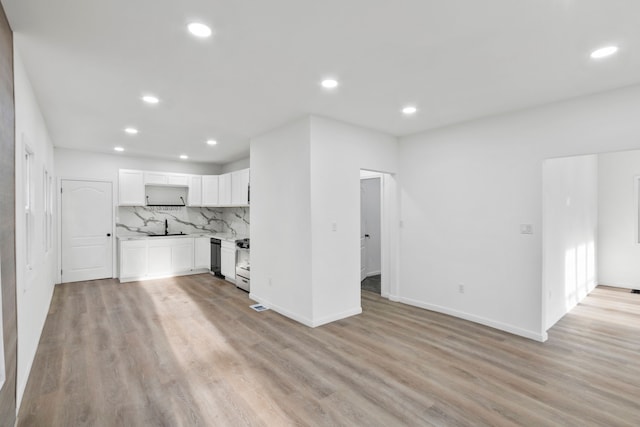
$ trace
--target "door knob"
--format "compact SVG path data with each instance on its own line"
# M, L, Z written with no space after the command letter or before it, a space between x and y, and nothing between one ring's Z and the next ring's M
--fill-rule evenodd
M111 233L107 233L107 237L111 237Z

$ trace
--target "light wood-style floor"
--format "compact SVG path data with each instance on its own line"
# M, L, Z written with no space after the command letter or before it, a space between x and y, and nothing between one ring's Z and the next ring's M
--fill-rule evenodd
M57 285L19 416L20 426L165 426L318 425L385 426L413 425L640 426L640 295L600 287L550 331L548 343L542 344L454 318L388 301L370 292L362 292L363 314L312 330L272 312L252 312L247 294L207 274L147 282L120 284L112 280Z

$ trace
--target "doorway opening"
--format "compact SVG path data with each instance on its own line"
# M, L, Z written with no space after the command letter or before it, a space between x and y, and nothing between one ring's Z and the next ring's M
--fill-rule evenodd
M381 295L381 207L381 174L365 171L361 171L360 185L360 204L361 208L360 215L360 248L361 258L360 273L361 289Z
M541 297L542 317L542 330L546 331L580 303L598 286L606 286L624 289L629 292L640 285L640 267L636 261L640 253L640 150L633 150L548 159L543 164L543 277Z
M360 279L361 291L372 292L387 298L393 299L393 295L397 294L394 290L396 286L394 263L397 244L397 227L393 227L397 222L397 207L393 200L395 200L395 178L390 174L368 170L360 170L360 179Z

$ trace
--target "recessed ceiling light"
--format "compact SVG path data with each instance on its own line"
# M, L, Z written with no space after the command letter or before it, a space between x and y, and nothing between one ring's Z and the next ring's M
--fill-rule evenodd
M417 112L417 108L414 106L407 106L402 109L402 113L406 115L411 115L416 113Z
M114 147L114 150L118 152L120 152L124 151L124 148L122 147L117 146L119 147Z
M337 87L339 83L338 82L337 80L333 79L326 79L321 82L322 87L326 88L327 89L332 89Z
M178 157L181 157L179 158L184 160L188 159L188 156L186 154L183 154Z
M155 104L159 103L159 99L155 96L151 95L146 95L142 97L142 99L143 101L150 104Z
M213 146L217 144L217 141L212 139L210 139L206 141L207 144L211 146Z
M128 134L134 135L138 133L138 130L136 128L128 127L123 130Z
M616 46L606 46L593 51L589 56L593 59L599 59L607 57L616 53L617 52L619 48Z
M211 36L212 32L211 28L206 25L201 23L194 22L189 24L188 25L188 29L191 34L197 37L202 38L206 38L210 36Z

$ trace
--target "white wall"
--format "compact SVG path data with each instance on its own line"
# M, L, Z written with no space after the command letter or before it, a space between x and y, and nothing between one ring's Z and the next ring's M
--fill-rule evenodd
M361 224L362 234L368 234L369 236L365 242L366 247L365 274L369 276L381 273L381 193L381 185L380 178L371 178L367 179L361 179Z
M360 168L396 173L397 163L397 140L393 137L324 118L312 116L296 121L251 141L252 204L251 208L252 270L251 297L292 318L310 326L316 326L361 312L359 271L360 267Z
M79 178L112 181L117 191L118 169L132 169L167 172L197 174L220 174L220 167L214 164L183 161L172 161L128 156L120 154L107 154L61 148L54 148L55 162L59 177L66 178Z
M311 259L311 213L309 164L310 160L310 119L304 118L251 140L251 208L250 212L251 232L251 297L286 316L308 325L312 324Z
M400 239L400 301L454 315L538 340L546 340L545 323L542 317L542 161L548 158L640 148L640 85L618 90L501 116L488 118L402 138L400 144L400 164L401 206L403 226ZM524 235L519 233L519 224L533 224L534 235ZM465 288L465 294L458 291L461 282Z
M547 160L543 164L543 289L547 299L543 304L547 329L551 327L591 292L597 284L596 261L596 244L598 228L598 155L587 155Z
M49 137L47 129L19 54L19 48L15 45L15 61L14 66L15 78L16 136L16 253L18 348L17 389L17 407L19 408L52 297L56 274L57 258L57 248L55 228L52 233L53 238L50 249L45 239L44 192L43 174L45 169L54 177L53 145ZM33 154L33 218L31 225L32 261L27 269L27 257L24 178L23 157L25 143ZM55 201L55 191L53 195Z
M361 312L360 295L360 169L393 173L397 173L398 147L395 137L333 120L311 116L311 205L314 326L349 316ZM334 222L337 228L333 232Z
M639 190L636 186L636 178L640 176L640 151L626 151L599 155L599 227L598 250L598 275L600 284L635 289L640 288L640 244L638 244L638 224L639 220L638 197Z
M250 158L248 157L240 160L225 164L220 167L220 174L228 173L248 168L250 167Z

